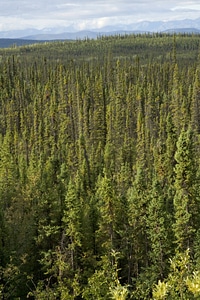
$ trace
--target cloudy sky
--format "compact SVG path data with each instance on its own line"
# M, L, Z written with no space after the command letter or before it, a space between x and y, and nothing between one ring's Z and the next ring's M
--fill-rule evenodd
M147 20L151 21L160 20L165 21L177 19L179 20L187 18L194 19L200 17L200 0L192 1L182 0L178 1L170 0L0 0L0 31L5 30L30 28L33 27L39 29L51 27L60 27L74 25L79 29L99 28L107 25L121 24L119 23L127 24Z

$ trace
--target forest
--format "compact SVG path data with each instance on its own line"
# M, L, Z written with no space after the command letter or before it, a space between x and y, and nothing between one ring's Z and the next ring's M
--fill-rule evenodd
M179 34L156 34L120 35L72 41L58 41L0 49L0 299L73 300L93 300L200 299L200 39L199 35Z

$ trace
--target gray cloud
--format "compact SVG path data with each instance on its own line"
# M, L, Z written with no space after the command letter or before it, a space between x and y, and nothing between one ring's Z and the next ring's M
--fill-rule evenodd
M199 18L200 4L195 3L198 1L190 1L184 0L176 1L170 0L166 1L160 0L139 0L135 1L129 0L33 0L1 0L0 5L0 30L24 28L27 27L34 27L38 28L58 26L67 26L71 24L75 24L81 28L88 27L102 27L100 26L116 23L130 23L143 20L165 20L191 18Z

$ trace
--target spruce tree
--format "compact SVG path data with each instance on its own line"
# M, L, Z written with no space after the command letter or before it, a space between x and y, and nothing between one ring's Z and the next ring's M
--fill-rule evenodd
M176 249L180 251L184 251L186 249L190 249L193 251L194 238L195 232L199 223L198 221L199 203L197 192L197 172L195 158L195 151L193 135L191 128L186 129L188 130L182 130L177 142L177 149L175 155L176 164L175 169L175 181L174 186L175 190L174 203L174 215L175 219L173 227L176 243Z
M147 235L149 236L150 246L150 253L151 267L150 267L152 279L163 279L166 273L167 267L166 263L168 255L169 255L170 245L167 226L169 223L169 219L166 211L164 194L161 186L157 178L155 177L152 184L152 189L150 189L149 197L149 201L147 211Z

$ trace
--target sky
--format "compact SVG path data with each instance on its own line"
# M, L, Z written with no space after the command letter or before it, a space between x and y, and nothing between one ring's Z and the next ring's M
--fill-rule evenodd
M179 0L181 1L163 0L0 0L0 31L8 31L8 30L32 28L40 29L58 27L67 27L73 25L79 30L98 28L109 25L122 24L129 24L144 21L163 21L189 19L195 19L200 17L200 0L193 1Z

